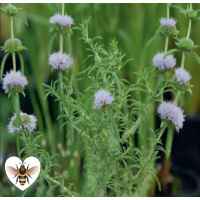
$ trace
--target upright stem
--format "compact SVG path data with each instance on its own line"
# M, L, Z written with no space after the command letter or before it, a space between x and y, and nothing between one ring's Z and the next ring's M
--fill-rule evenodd
M13 69L15 75L16 73L16 58L15 53L12 53Z
M168 49L169 37L170 36L166 36L165 45L165 53L166 53Z
M60 83L59 88L60 86L60 93L62 97L63 94L62 90L63 86L63 72L61 71L59 71L59 79ZM63 52L63 35L64 34L60 33L60 57ZM64 5L66 4L62 3L62 16L64 16Z
M170 36L166 36L165 45L165 53L166 53L168 49L169 37ZM167 20L169 20L170 11L170 7L168 5L167 7Z
M191 27L192 21L193 20L189 19L189 23L187 35L187 39L189 39L191 30ZM192 3L190 3L190 10L192 10Z
M19 94L17 93L18 94L13 94L14 96L14 104L16 105L13 105L13 106L15 110L17 123L18 122L19 124L21 119L20 114L20 109ZM16 135L16 139L17 153L19 158L21 158L20 151L20 145L19 134ZM11 38L13 41L14 37L14 29L13 18L14 17L10 16L10 20L11 34ZM16 57L15 53L12 53L13 69L15 75L16 73ZM12 6L11 3L9 4L10 8Z
M181 68L183 72L184 69L185 57L185 52L183 52L182 57Z

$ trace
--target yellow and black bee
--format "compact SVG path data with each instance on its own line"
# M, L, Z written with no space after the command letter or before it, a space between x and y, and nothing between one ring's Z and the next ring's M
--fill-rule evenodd
M17 169L14 168L10 166L6 166L6 170L12 175L14 175L13 179L14 178L17 177L16 181L16 185L19 179L19 183L23 186L26 182L27 179L28 184L30 184L29 181L28 177L32 178L31 175L34 175L39 169L39 167L37 166L31 167L33 168L28 169L29 167L29 165L27 166L27 170L24 165L26 163L19 163L21 164L19 170L17 164L16 167Z

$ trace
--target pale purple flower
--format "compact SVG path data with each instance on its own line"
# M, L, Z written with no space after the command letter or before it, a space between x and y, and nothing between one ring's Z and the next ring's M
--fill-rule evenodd
M104 106L106 105L110 105L114 99L114 97L106 90L98 90L94 95L95 99L94 100L94 107L92 108L96 109L100 109Z
M165 53L163 52L159 52L161 53L157 53L154 57L153 60L153 64L157 70L158 69L159 71L168 70L174 68L176 64L176 60L173 55L168 55L165 59L163 58Z
M37 120L35 116L33 115L29 115L25 113L21 112L20 113L21 122L18 123L16 120L16 116L15 112L14 114L11 118L9 123L8 128L9 133L13 134L15 132L20 132L22 129L23 128L30 132L31 133L35 131L37 127Z
M49 65L51 65L52 66L54 70L58 70L58 69L62 70L66 70L67 69L72 65L73 61L73 60L70 55L68 55L65 53L56 52L52 54L51 54L49 58Z
M177 81L177 83L181 85L185 85L190 81L191 77L191 76L187 70L179 68L178 67L175 71L175 77Z
M176 22L178 22L173 18L171 16L171 18L167 20L166 18L161 18L160 21L161 26L168 26L175 27L176 26Z
M70 26L74 23L72 18L71 17L67 15L61 16L62 15L58 13L56 14L50 18L49 23L53 24L57 24L61 26L61 27L66 26Z
M22 76L20 71L15 72L12 70L9 72L7 72L2 81L2 86L3 84L2 88L3 88L5 92L8 92L10 88L11 90L17 88L23 89L27 86L28 82L26 77L23 74Z
M162 120L166 120L172 122L170 123L174 124L175 128L178 130L182 128L183 127L184 117L185 117L183 113L183 110L179 107L175 105L174 106L172 102L165 102L165 101L163 102L159 105L157 110Z

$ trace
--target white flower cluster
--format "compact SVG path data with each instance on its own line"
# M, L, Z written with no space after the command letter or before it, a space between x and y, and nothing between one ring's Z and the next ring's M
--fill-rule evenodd
M169 70L175 67L176 63L176 60L173 55L168 55L165 59L163 58L165 53L163 52L159 53L158 53L154 56L153 60L153 64L157 70L158 69L160 71Z
M54 52L56 53L51 54L49 58L49 65L53 67L54 70L58 70L58 69L62 70L66 70L67 69L72 65L73 61L72 57L71 56L66 54L67 53Z
M8 128L9 133L13 134L15 132L19 132L24 128L31 133L35 131L37 127L37 120L35 116L33 115L29 115L25 113L21 112L20 111L20 115L21 121L18 123L16 119L16 114L14 114L11 118L9 123Z
M100 109L104 106L109 105L113 102L114 98L107 90L98 90L94 95L95 99L94 100L94 107L92 108L96 109Z
M161 18L160 21L161 26L166 26L175 27L177 22L174 18L170 17L172 18L167 19L165 18Z
M188 71L184 69L178 68L175 70L175 76L176 80L179 85L185 85L190 81L191 77Z
M50 18L49 23L53 24L57 24L62 27L65 26L70 26L74 23L72 18L71 17L67 15L61 16L62 15L58 13L56 14Z
M158 110L157 110L162 120L166 120L172 122L170 123L174 124L175 128L178 130L182 128L183 127L184 117L185 117L183 113L183 110L179 107L172 104L174 103L170 102L164 102L166 101L162 102L158 107Z
M11 71L6 73L6 76L5 74L2 83L3 81L2 85L3 84L2 88L3 88L5 92L9 92L14 90L22 90L26 88L24 87L26 87L28 83L27 79L23 74L22 76L20 71L18 71L15 73L12 69Z

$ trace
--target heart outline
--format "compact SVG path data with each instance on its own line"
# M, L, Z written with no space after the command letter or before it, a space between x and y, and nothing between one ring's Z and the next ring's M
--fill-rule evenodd
M23 162L17 157L13 156L8 158L5 163L5 171L8 178L13 184L14 185L19 189L23 191L30 187L37 179L40 173L40 161L35 157L31 156L27 158L24 160L25 166L26 169L29 164L29 169L35 166L38 166L39 168L39 169L35 174L31 176L32 178L29 177L29 183L31 184L28 184L27 179L23 186L19 183L19 179L17 182L17 184L15 184L16 182L16 178L18 177L13 178L13 174L12 176L6 169L7 166L10 166L16 169L16 164L20 169L20 165L19 164Z

